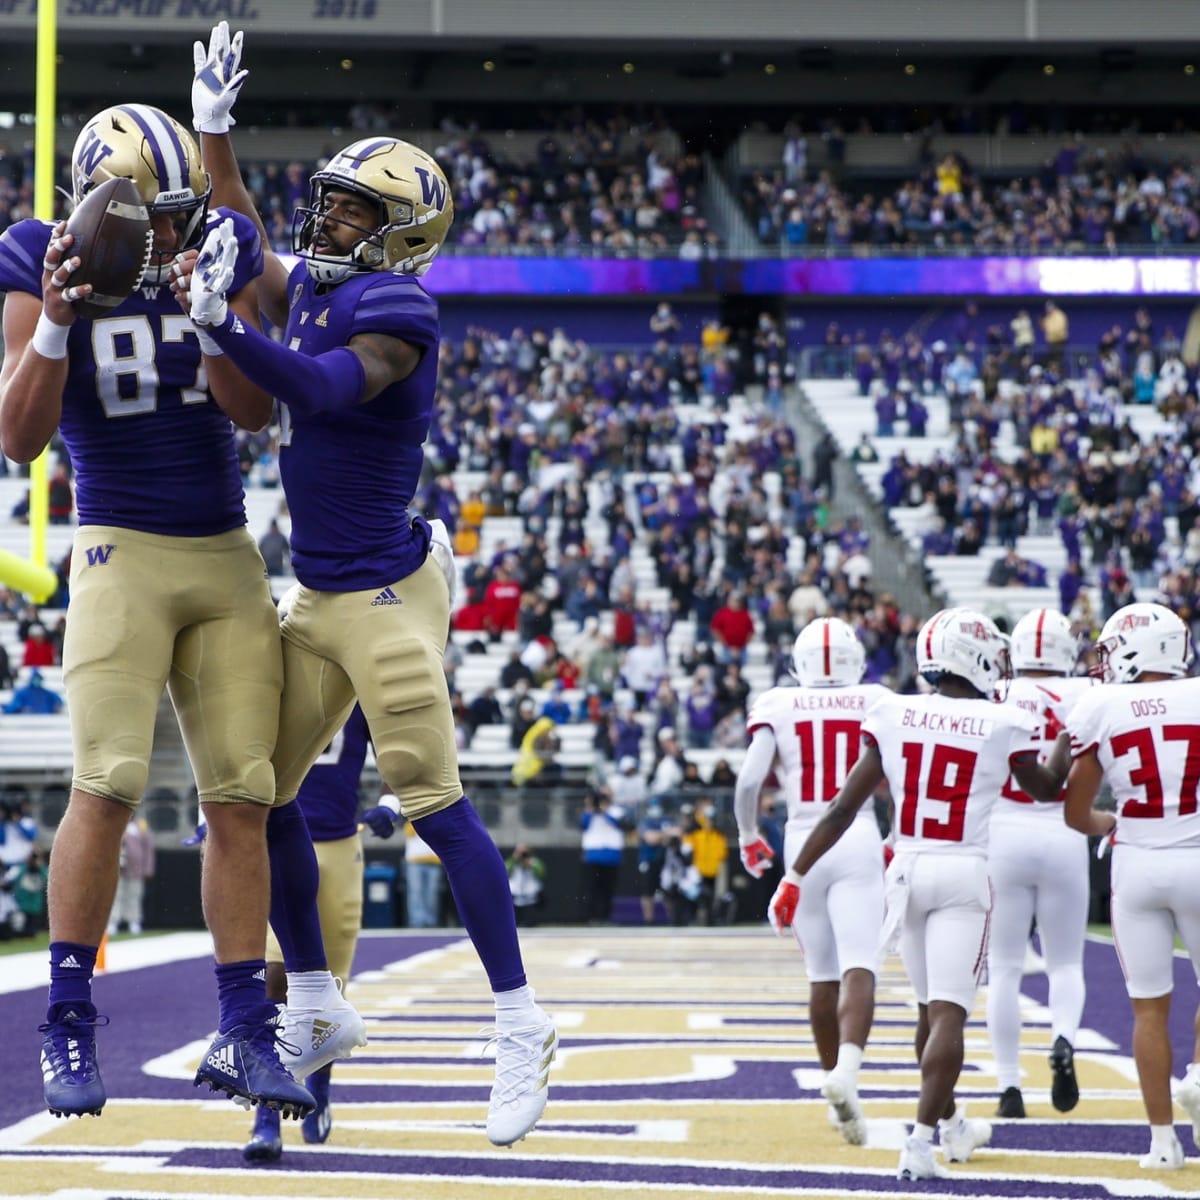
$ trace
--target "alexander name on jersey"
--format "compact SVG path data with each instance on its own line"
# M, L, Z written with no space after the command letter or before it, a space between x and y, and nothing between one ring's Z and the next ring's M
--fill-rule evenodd
M982 739L989 738L994 727L994 722L975 716L953 714L907 708L902 713L900 723L903 727L928 730L932 732L952 734Z
M842 711L865 712L867 698L864 694L841 689L831 689L826 693L817 693L809 690L793 689L795 693L791 698L791 706L794 711Z

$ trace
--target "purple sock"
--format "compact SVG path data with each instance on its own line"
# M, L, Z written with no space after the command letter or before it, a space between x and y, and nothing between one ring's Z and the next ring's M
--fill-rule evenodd
M261 959L222 964L217 963L214 968L217 981L219 1010L219 1033L226 1034L239 1025L262 1025L274 1012L274 1007L265 997L265 959Z
M487 973L493 992L508 991L526 984L509 884L502 857L468 798L464 797L449 807L414 821L414 828L441 860L460 916Z
M316 856L302 809L295 801L272 809L267 822L267 841L270 866L270 923L282 950L286 970L299 972L326 969L326 960L317 904L319 873Z
M88 1016L95 1012L91 994L91 985L98 948L65 941L56 941L49 944L50 966L50 984L48 1000L48 1020L53 1021L68 1011L74 1011L80 1016Z

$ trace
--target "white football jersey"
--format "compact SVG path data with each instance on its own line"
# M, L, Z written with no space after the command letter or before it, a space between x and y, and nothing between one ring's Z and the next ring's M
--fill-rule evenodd
M1038 722L1021 708L981 699L958 699L936 693L916 696L887 696L872 707L861 727L876 743L895 804L897 850L987 853L989 819L1009 774L1010 757L1021 750L1040 750Z
M889 689L877 684L858 684L841 687L782 687L770 689L753 702L748 718L748 736L764 726L772 730L782 771L788 810L786 831L807 831L817 823L859 756L860 726L867 711L878 699L891 695ZM858 816L875 821L870 805L864 805Z
M1151 848L1200 846L1200 815L1196 793L1200 779L1200 679L1188 678L1151 683L1101 684L1093 687L1078 701L1067 720L1073 758L1094 750L1116 802L1117 842Z
M1066 727L1067 716L1081 696L1091 688L1093 681L1088 676L1058 677L1041 677L1019 676L1011 681L1005 703L1015 705L1030 713L1041 726L1041 763L1047 763L1059 733ZM1062 821L1061 798L1054 802L1039 802L1022 790L1010 774L1001 792L1001 800L993 812L992 823L1023 823L1031 819Z

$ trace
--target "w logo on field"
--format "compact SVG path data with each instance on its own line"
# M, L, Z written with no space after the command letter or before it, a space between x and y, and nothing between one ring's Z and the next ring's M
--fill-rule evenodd
M88 566L106 565L116 547L111 544L95 546L86 548L86 553Z

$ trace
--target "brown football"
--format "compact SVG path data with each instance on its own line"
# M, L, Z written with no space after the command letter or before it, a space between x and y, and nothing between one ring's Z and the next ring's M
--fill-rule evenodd
M69 217L66 231L75 238L66 255L80 258L82 264L70 277L70 285L91 284L92 294L74 303L79 315L91 319L106 316L132 293L142 277L153 241L149 212L132 181L124 177L116 177L96 186L86 194Z

